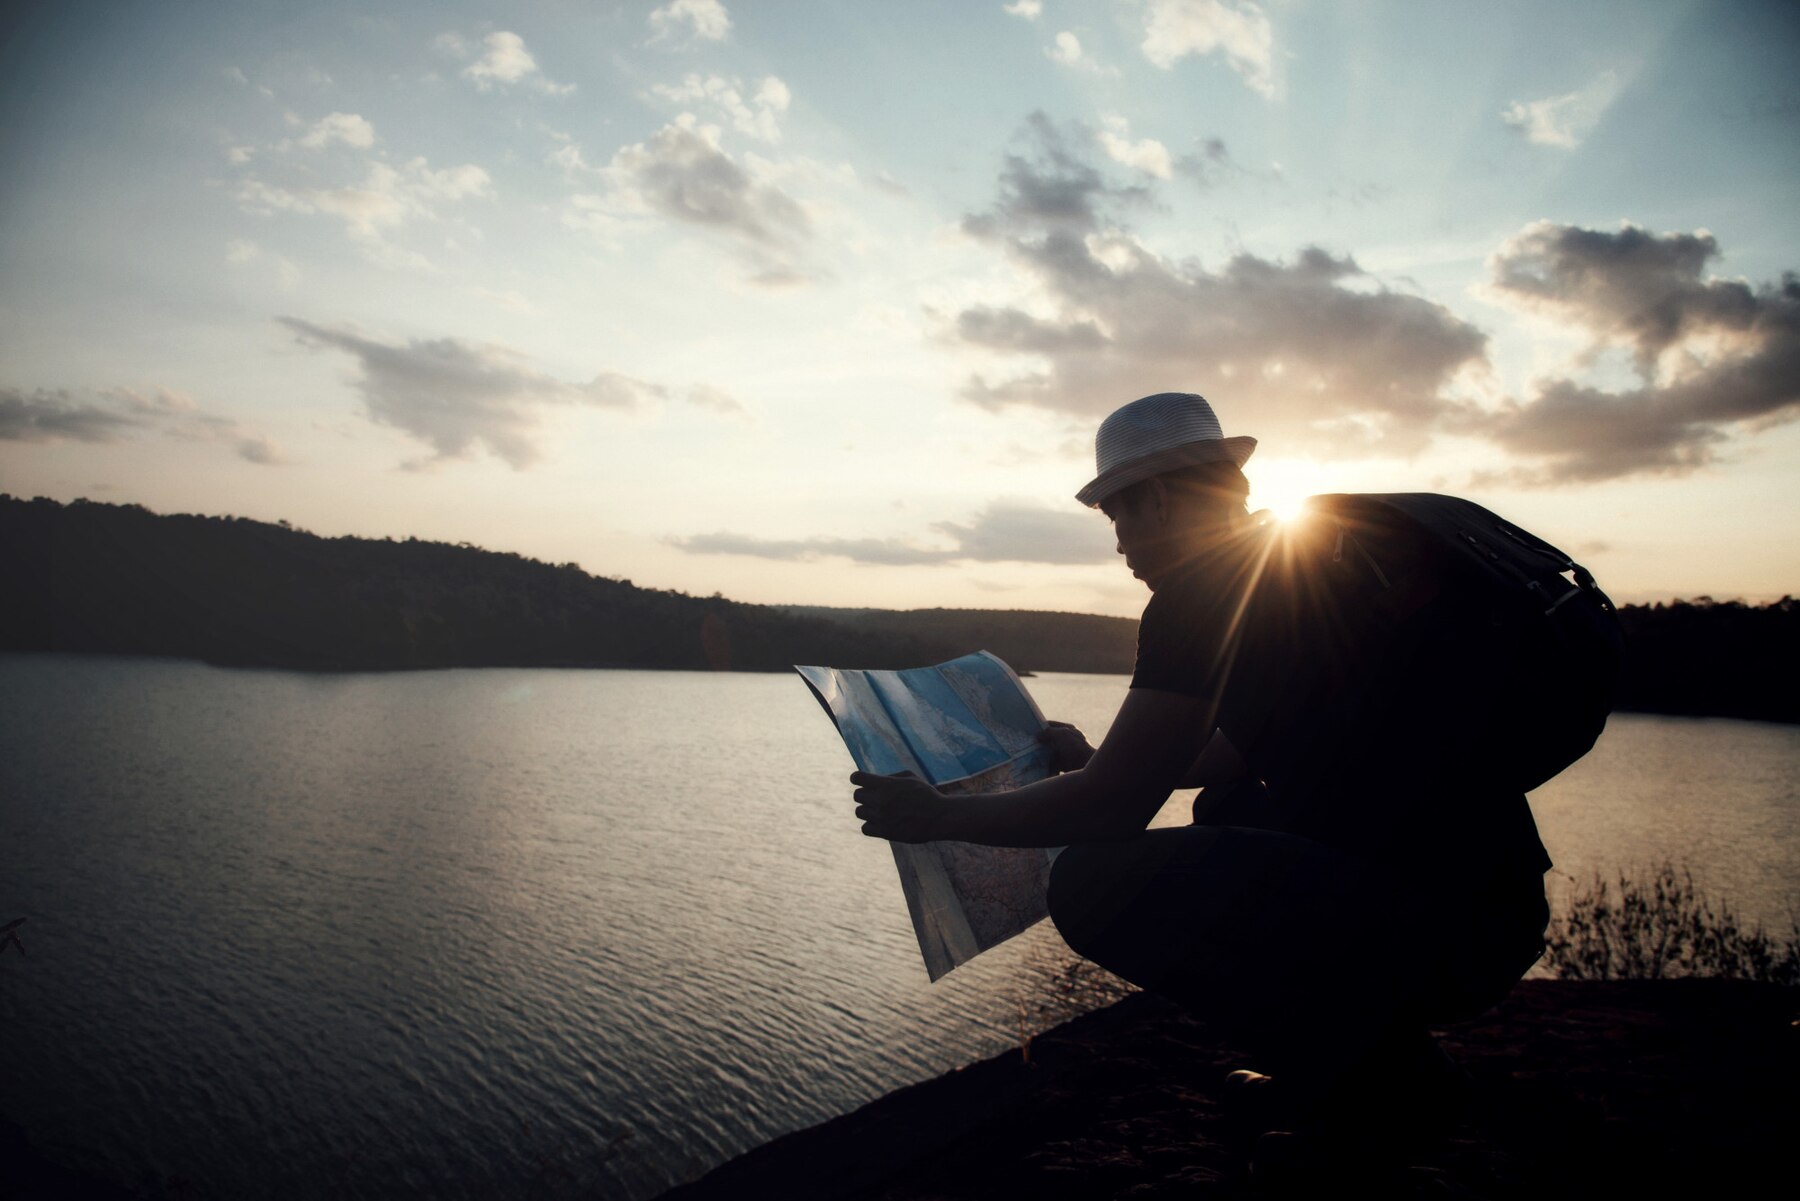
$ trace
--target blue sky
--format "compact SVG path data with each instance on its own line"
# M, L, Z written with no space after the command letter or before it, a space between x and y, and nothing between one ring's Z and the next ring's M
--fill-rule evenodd
M657 585L763 601L1137 611L1143 594L1114 561L1103 521L1071 499L1091 473L1091 430L1108 410L1149 390L1202 391L1231 432L1257 435L1252 502L1283 507L1310 491L1438 489L1477 498L1582 556L1617 596L1780 596L1800 582L1800 285L1800 138L1800 14L1784 4L1338 4L1236 0L886 4L677 0L667 3L411 4L67 3L11 14L0 70L0 489L290 520L315 531L468 540Z

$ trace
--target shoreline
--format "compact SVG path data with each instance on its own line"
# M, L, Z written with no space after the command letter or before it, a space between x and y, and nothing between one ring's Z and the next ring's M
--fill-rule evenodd
M1791 1132L1800 1124L1800 990L1717 978L1643 981L1525 980L1495 1011L1438 1032L1441 1042L1475 1080L1471 1114L1451 1135L1378 1182L1394 1195L1478 1198L1700 1194L1784 1178ZM1159 997L1138 994L1035 1037L1025 1061L1017 1049L886 1095L853 1112L763 1144L662 1195L660 1201L778 1196L795 1201L967 1201L990 1197L1079 1198L1272 1195L1248 1174L1246 1149L1227 1132L1216 1101L1225 1072L1252 1064L1213 1038L1201 1023Z

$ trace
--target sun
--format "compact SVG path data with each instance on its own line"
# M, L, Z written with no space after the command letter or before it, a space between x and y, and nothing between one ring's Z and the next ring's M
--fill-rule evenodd
M1259 481L1250 498L1250 506L1253 511L1268 510L1278 522L1290 522L1300 517L1305 508L1305 504L1311 492L1303 486L1271 487Z

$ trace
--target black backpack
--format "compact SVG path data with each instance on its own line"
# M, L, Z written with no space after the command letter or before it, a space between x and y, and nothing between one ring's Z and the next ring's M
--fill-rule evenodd
M1511 789L1530 791L1586 754L1605 727L1620 673L1625 645L1614 607L1588 571L1560 550L1472 502L1434 493L1323 495L1307 502L1324 554L1363 602L1384 613L1388 627L1411 644L1422 669L1458 712L1457 754L1480 756L1481 769Z

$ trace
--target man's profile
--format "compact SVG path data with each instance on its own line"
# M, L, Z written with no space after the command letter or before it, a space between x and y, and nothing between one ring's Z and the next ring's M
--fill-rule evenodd
M1109 518L1127 568L1150 589L1129 694L1099 748L1060 722L1046 731L1060 773L1019 789L950 799L913 777L852 775L864 834L906 842L953 839L998 846L1065 847L1050 876L1050 915L1072 949L1131 981L1179 1000L1256 1053L1255 1071L1235 1074L1238 1103L1268 1106L1263 1131L1301 1131L1302 1145L1346 1147L1451 1111L1461 1076L1436 1048L1430 1027L1479 1013L1499 1000L1540 955L1547 917L1542 874L1550 867L1521 787L1480 754L1481 681L1444 649L1459 603L1426 549L1400 536L1367 546L1322 522L1281 527L1249 515L1244 467L1256 440L1225 436L1209 404L1196 394L1162 393L1127 404L1105 420L1096 439L1097 475L1076 497ZM1146 829L1172 791L1199 786L1191 826ZM1381 580L1380 594L1360 584L1365 563Z

